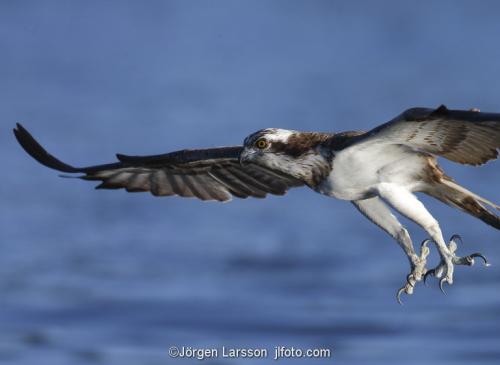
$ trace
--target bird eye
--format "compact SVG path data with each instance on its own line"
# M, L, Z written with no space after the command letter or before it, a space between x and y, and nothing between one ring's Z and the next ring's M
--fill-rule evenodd
M260 149L264 149L268 146L268 142L264 139L262 138L260 139L255 142L255 146Z

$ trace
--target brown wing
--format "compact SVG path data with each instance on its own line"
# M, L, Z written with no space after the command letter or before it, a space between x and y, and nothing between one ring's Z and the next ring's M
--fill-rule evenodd
M115 189L124 188L130 192L148 191L157 196L177 195L184 197L196 197L203 200L209 200L228 201L234 196L241 198L253 197L264 198L266 194L283 195L290 187L303 186L302 182L288 175L254 164L240 165L238 159L243 147L240 146L193 150L183 150L155 156L133 156L117 155L119 162L109 164L85 167L74 167L64 163L48 153L21 125L14 129L15 136L25 151L41 164L56 170L68 173L82 173L81 179L101 181L96 189Z
M494 113L485 113L477 111L449 110L443 105L436 109L420 108L409 109L391 121L376 128L355 140L355 145L361 148L363 144L375 143L380 144L387 143L405 145L414 149L441 156L455 162L472 165L480 165L498 157L498 150L500 146L500 114Z

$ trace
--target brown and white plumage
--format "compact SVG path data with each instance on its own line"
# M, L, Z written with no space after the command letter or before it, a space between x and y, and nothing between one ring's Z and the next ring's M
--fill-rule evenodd
M391 121L372 130L363 137L363 143L370 141L377 143L395 143L405 145L413 149L427 152L461 164L480 165L498 157L498 150L500 146L500 114L484 113L472 110L468 111L448 110L444 105L436 109L420 108L409 109Z
M130 192L149 192L156 196L164 196L177 195L183 197L196 197L202 200L209 200L228 201L234 196L241 198L253 197L264 198L267 194L284 195L289 188L304 185L301 181L282 173L254 164L250 164L244 167L239 163L239 156L243 148L241 146L191 150L183 150L155 156L129 156L117 154L119 162L110 164L82 167L74 167L61 162L46 151L39 144L19 123L14 131L19 142L28 153L45 166L67 173L83 173L82 179L102 181L96 189L116 189L123 188Z
M476 257L484 257L479 254L460 257L455 254L457 237L452 237L448 246L444 241L439 225L413 193L422 192L478 218L500 230L500 218L490 209L500 209L498 205L467 190L446 175L437 163L437 157L468 165L480 165L498 157L500 146L500 114L448 109L443 106L436 109L420 108L409 109L394 119L367 132L318 133L314 132L300 132L273 128L261 130L247 137L241 146L179 151L153 156L133 156L117 155L118 162L88 167L73 167L51 156L19 123L13 133L25 151L43 165L67 173L79 173L81 179L101 181L97 188L108 189L124 188L128 191L148 191L157 196L175 195L210 200L226 201L234 197L264 197L268 194L283 195L290 188L305 185L322 194L352 202L361 213L392 236L404 250L410 262L411 272L397 296L404 292L412 294L415 283L430 273L442 278L440 284L453 282L454 265L471 265ZM392 213L390 207L419 224L437 245L442 261L433 271L425 268L429 248L424 244L420 254L416 253L407 230Z

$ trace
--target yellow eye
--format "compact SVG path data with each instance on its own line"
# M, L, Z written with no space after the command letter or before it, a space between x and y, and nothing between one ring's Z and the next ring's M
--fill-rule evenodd
M262 138L260 139L255 142L255 146L260 149L264 149L268 146L268 142L264 139Z

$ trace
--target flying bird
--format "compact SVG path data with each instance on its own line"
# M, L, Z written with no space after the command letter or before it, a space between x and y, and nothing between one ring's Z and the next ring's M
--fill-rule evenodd
M390 235L404 251L410 263L410 271L403 286L397 292L398 302L402 293L412 294L416 283L430 276L439 278L440 289L445 283L453 284L454 265L472 265L478 256L488 265L486 258L479 252L460 257L456 252L461 236L455 235L446 243L438 222L413 193L421 192L477 218L496 229L500 229L500 217L491 211L499 210L500 206L462 187L444 172L437 162L437 156L462 164L477 166L497 158L500 147L500 113L485 113L478 110L449 110L443 105L436 109L424 108L408 109L394 119L367 132L355 131L336 133L303 132L272 128L260 130L248 136L240 146L184 150L149 156L132 156L117 154L118 162L85 167L75 167L62 162L50 154L19 123L14 130L16 138L25 151L41 164L64 173L79 174L78 178L100 182L96 189L125 189L130 192L148 191L155 196L169 196L194 197L204 200L228 201L233 198L264 198L268 194L283 195L291 188L305 186L323 195L349 201L367 218ZM392 209L420 225L430 237L416 250L407 229L398 221ZM440 262L436 268L428 270L426 264L430 242L435 243L440 255Z

